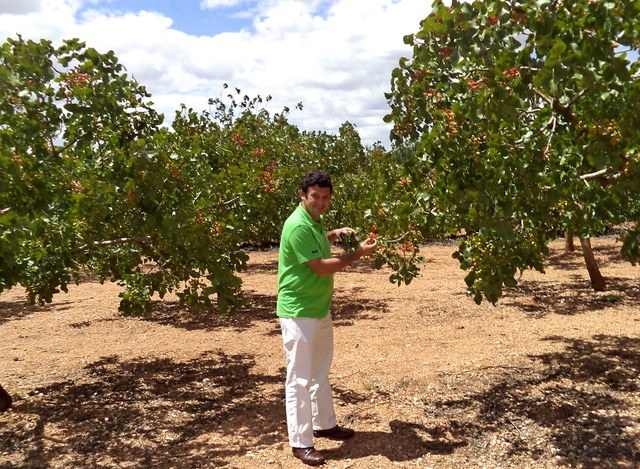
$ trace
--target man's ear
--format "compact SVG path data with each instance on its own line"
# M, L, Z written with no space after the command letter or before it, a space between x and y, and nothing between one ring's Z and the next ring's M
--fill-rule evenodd
M299 194L301 198L302 199L306 198L306 196L305 192L301 189L299 190Z

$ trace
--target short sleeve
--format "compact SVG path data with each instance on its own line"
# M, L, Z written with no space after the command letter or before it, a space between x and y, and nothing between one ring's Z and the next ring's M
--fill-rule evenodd
M300 264L305 263L311 260L323 257L323 253L322 246L317 238L318 234L314 232L313 227L302 225L297 227L296 227L290 235L289 242L296 257Z

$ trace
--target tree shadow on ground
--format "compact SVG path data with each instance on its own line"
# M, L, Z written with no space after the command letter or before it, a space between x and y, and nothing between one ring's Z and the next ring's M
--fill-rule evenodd
M556 269L560 270L583 271L585 276L588 276L582 249L578 241L574 251L566 251L563 249L553 249L545 258L544 266L552 266ZM596 262L600 268L605 268L612 264L629 263L621 255L620 251L621 245L616 245L606 244L608 245L593 246L593 252Z
M336 289L331 310L333 321L336 327L353 325L355 320L370 320L375 321L379 317L380 313L388 312L388 302L380 300L374 300L363 298L354 298L353 294L354 290L346 292L340 289Z
M183 467L227 467L232 459L260 449L286 443L286 432L283 385L284 368L275 377L253 372L256 358L248 354L230 355L210 351L192 360L180 362L166 358L123 360L115 356L106 357L86 366L84 376L75 381L60 381L34 390L25 398L17 398L11 411L14 416L0 427L0 450L7 455L21 455L30 467L48 467L62 464L66 467ZM423 437L432 430L412 423L395 420L390 423L390 432L359 432L355 444L326 452L332 458L358 458L379 454L396 461L406 461L426 452L448 454L465 442L441 442ZM333 388L337 399L348 398L351 405L363 405L369 396L338 387ZM407 451L397 452L398 444Z
M256 274L270 274L277 275L278 269L278 259L273 259L273 260L257 262L249 262L247 269L247 273L251 275ZM277 251L274 255L277 257Z
M152 311L145 316L143 320L188 330L198 330L213 331L223 328L233 328L237 333L248 329L259 323L269 322L274 324L268 335L280 334L276 313L277 295L265 295L251 291L245 293L248 303L233 314L219 314L215 308L202 312L198 312L182 306L177 302L158 301L154 302ZM377 313L387 311L389 305L385 302L361 298L356 299L337 294L334 299L332 309L332 314L335 327L352 325L354 320L368 319L375 320Z
M428 454L439 454L444 455L453 453L457 448L467 446L467 442L462 439L455 441L440 440L437 436L438 432L436 428L429 428L423 425L398 420L394 420L389 423L389 431L358 431L353 440L336 448L321 451L327 458L333 460L360 459L372 456L382 456L395 463L413 461Z
M375 268L373 261L360 261L362 262L355 263L346 268L343 272L348 273L369 274L379 272L379 269Z
M37 312L44 310L44 308L30 305L25 301L14 301L8 302L4 301L0 301L0 324L10 321L24 319Z
M219 313L216 307L203 311L197 311L182 305L175 301L154 301L151 312L146 314L142 319L146 321L188 330L198 330L213 331L223 328L233 328L237 333L246 330L262 322L273 322L275 318L276 299L275 295L265 295L250 291L244 293L247 303L234 313L226 314Z
M109 356L87 366L85 375L78 382L62 381L34 390L29 398L17 398L11 412L17 417L0 428L1 451L7 454L19 453L34 467L49 467L52 463L64 461L65 467L174 467L179 460L181 467L220 467L228 464L228 458L243 455L251 449L244 437L251 437L254 445L270 445L281 440L284 415L281 392L273 392L274 385L284 382L284 377L253 373L254 357L247 354L231 356L212 352L183 363L163 358L125 360ZM212 439L213 433L224 438L219 440ZM232 442L222 441L229 436Z
M556 282L524 281L516 287L508 289L508 294L499 302L503 305L515 307L535 317L543 317L549 314L572 315L580 314L591 311L600 311L616 307L619 303L624 303L630 307L640 307L640 290L637 283L627 278L611 277L607 279L608 289L604 292L595 292L587 282L575 278L566 282Z
M640 387L640 339L636 338L599 335L590 340L550 337L545 340L565 344L565 350L531 357L543 367L533 372L522 370L501 380L486 391L469 393L460 399L447 399L434 402L428 410L431 415L455 415L460 417L447 419L448 432L455 437L479 440L500 428L512 429L503 434L510 444L512 454L524 454L534 459L552 447L557 448L557 455L566 463L576 463L585 467L630 467L640 459L640 441L634 431L639 424L636 394ZM526 429L532 425L542 428L547 436L542 444Z
M125 360L111 355L86 366L82 378L58 382L33 390L28 398L16 397L10 420L4 417L0 431L1 453L22 455L32 468L63 464L68 467L174 467L179 460L180 467L226 467L230 459L286 441L283 395L284 369L272 376L254 372L256 358L250 354L227 355L220 352L209 352L187 361L160 358ZM356 459L379 455L396 462L413 460L427 454L449 454L470 444L485 448L487 437L501 429L508 429L500 434L509 442L512 455L534 460L554 446L565 463L578 463L585 467L630 467L640 454L640 442L630 429L638 429L637 394L640 390L640 338L597 335L590 340L550 337L543 340L565 345L563 350L529 357L537 366L498 375L490 386L481 391L463 375L458 387L472 386L461 398L423 399L430 404L423 409L431 426L396 419L389 422L389 431L360 431L352 442L324 452L332 460ZM372 395L360 392L334 385L334 398L354 406L356 420ZM397 395L387 394L388 405L396 405ZM541 433L529 432L534 425Z
M561 249L553 249L545 259L545 268L552 268L569 272L565 281L553 282L542 280L526 280L519 282L518 286L505 289L505 294L500 301L501 304L516 307L534 316L543 317L551 313L567 315L580 314L589 311L604 310L613 307L622 302L629 303L633 307L640 306L640 288L637 281L626 278L604 276L607 286L606 292L595 292L592 287L579 244L574 252L566 252ZM620 254L620 249L615 245L608 244L594 247L594 254L601 269L611 265L629 264Z
M0 325L8 321L25 319L34 314L42 312L55 311L63 311L71 308L73 303L72 301L59 301L54 304L38 305L39 304L31 305L25 300L5 302L7 301L0 301Z

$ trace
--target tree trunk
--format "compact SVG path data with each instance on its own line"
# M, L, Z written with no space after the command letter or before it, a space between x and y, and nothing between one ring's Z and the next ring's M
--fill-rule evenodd
M10 396L4 389L0 384L0 412L2 412L8 409L12 404L12 400Z
M593 253L589 238L580 238L583 254L588 272L591 280L591 284L595 292L596 291L606 291L606 282L601 274Z
M574 240L574 236L573 232L565 232L565 252L573 252L575 251Z

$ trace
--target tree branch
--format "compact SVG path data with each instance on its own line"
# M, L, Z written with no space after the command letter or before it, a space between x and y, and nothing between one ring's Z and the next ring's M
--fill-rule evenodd
M5 214L13 210L11 209L13 208L7 207L9 208L1 209L0 212L0 216Z
M573 97L571 101L567 104L566 108L569 108L583 96L586 94L587 90L586 88L585 88Z
M561 105L558 99L554 98L552 105L552 109L565 118L572 125L577 125L577 120L573 113L569 110L569 105L565 106Z
M554 111L563 116L569 123L576 126L578 122L575 116L570 110L571 106L581 98L588 91L584 89L575 95L566 106L563 106L557 98L552 98L546 95L537 89L533 86L530 87L536 95L548 103Z
M56 157L60 156L60 155L79 141L84 135L80 136L77 136L65 145L61 147L57 148L56 148L52 139L51 143L53 151L53 155Z
M544 131L550 128L554 128L555 126L556 117L552 116L538 131L531 136L529 140L533 140L545 132ZM515 142L516 146L517 145L524 143L524 138L522 138Z
M597 178L605 174L609 171L609 168L604 168L604 169L591 173L585 174L580 176L580 179L584 181Z
M557 118L556 120L555 116L551 118L552 124L552 131L550 132L548 141L545 150L545 155L549 155L550 150L553 136L556 130Z
M118 245L123 244L142 244L150 240L151 240L151 236L139 236L141 237L124 238L120 238L111 240L99 241L95 241L91 243L86 244L75 249L74 252L77 253L81 252L87 249L91 246L98 247L102 247Z
M492 71L492 69L488 68L473 68L466 71L467 73L462 76L465 78L471 78L474 73L487 73Z
M392 243L396 243L402 240L407 236L411 233L410 232L406 232L397 238L389 240L388 242Z
M532 85L531 84L531 88L536 95L548 103L553 106L553 104L554 100L541 92Z
M589 187L589 180L596 180L603 186L609 186L618 182L621 178L621 174L619 173L612 175L609 177L604 177L604 175L608 173L611 168L605 168L598 171L591 173L585 174L580 176L580 179Z
M237 196L227 201L221 202L221 205L228 205L241 198L240 196Z

